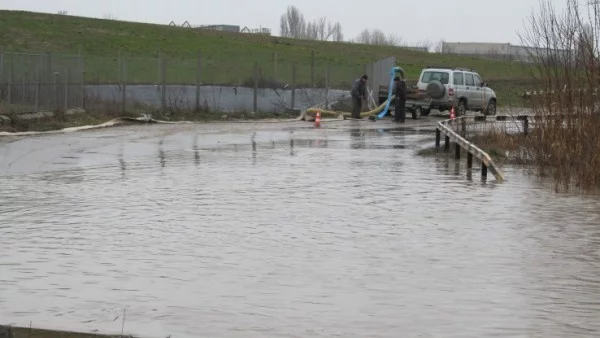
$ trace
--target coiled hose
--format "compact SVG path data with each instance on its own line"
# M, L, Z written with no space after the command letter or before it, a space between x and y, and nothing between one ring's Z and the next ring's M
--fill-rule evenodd
M320 111L321 117L339 117L341 114L344 118L348 118L352 116L352 112L343 112L339 111L325 110L317 108L308 108L305 112L305 119L311 118L311 120L315 118L317 111ZM373 116L378 114L384 110L388 100L386 100L379 106L369 111L360 113L361 118ZM395 97L393 94L390 99L391 102Z

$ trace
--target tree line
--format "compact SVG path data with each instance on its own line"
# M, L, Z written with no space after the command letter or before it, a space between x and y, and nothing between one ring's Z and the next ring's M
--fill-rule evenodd
M293 6L289 6L286 11L280 18L280 36L289 38L311 40L345 42L341 24L338 22L329 21L326 17L321 17L311 21L307 20L297 7ZM404 41L396 34L386 34L382 31L377 29L370 30L365 28L356 38L348 40L350 42L373 45L394 46L402 46ZM432 43L426 42L420 42L418 46L429 49Z

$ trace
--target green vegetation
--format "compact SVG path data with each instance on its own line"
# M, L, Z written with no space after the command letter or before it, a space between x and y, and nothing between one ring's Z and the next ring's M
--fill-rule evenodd
M127 83L157 83L160 77L159 52L168 59L166 81L170 83L194 84L197 77L197 53L201 50L202 82L243 85L252 83L255 62L258 63L261 83L266 85L276 80L286 83L292 82L292 64L296 64L297 86L308 85L311 81L312 52L314 52L314 81L316 85L324 83L327 66L329 64L332 86L347 87L354 78L363 72L364 65L392 55L396 56L399 65L406 70L409 81L416 78L424 66L431 65L461 66L477 69L492 87L502 83L501 92L506 96L511 90L522 89L528 81L528 71L520 64L467 57L418 52L394 47L374 46L347 43L298 40L262 35L229 33L159 25L15 11L0 11L0 45L7 51L42 53L52 52L56 60L63 55L75 55L80 53L84 56L86 68L86 82L119 82L118 54L122 56L126 63ZM274 63L277 54L277 67Z
M115 338L122 337L126 338L131 336L123 335L125 336L117 335L106 335L87 333L81 333L64 331L50 330L32 328L32 329L27 328L13 327L12 330L14 338Z

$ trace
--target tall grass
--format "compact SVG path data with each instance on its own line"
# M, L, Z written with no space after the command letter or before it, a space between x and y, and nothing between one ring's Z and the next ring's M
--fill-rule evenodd
M536 121L535 126L527 140L534 163L538 166L540 175L552 175L557 187L568 189L574 187L586 190L600 188L600 123L599 102L596 92L600 84L599 40L600 36L600 3L575 0L567 0L567 9L562 13L556 13L551 0L541 0L539 11L530 15L530 25L522 35L523 44L537 48L542 52L532 53L537 62L530 70L531 77L545 91L531 103Z

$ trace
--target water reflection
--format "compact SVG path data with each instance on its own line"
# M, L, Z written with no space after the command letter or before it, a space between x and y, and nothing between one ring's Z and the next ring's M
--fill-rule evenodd
M193 142L194 158L194 162L196 166L199 166L200 164L200 156L198 144L198 133L194 133Z
M466 159L419 157L413 151L424 139L366 130L302 130L267 133L232 128L215 137L198 132L190 139L189 131L172 132L166 143L162 127L144 129L139 135L145 142L124 143L120 138L108 146L110 157L84 152L70 170L0 177L0 322L59 327L82 331L120 331L120 321L112 322L127 304L126 329L138 336L176 337L221 336L268 337L343 336L395 338L399 336L466 337L595 337L600 329L600 304L595 300L600 290L600 199L558 195L515 170L506 170L510 179L502 184L482 184L465 181ZM54 136L74 149L97 148L89 139ZM26 162L35 165L36 156L21 147ZM376 151L349 151L351 142ZM254 167L258 148L262 148L261 165ZM163 170L165 152L170 154L170 167ZM113 178L126 167L124 180ZM202 175L197 175L202 150ZM189 150L190 142L194 149L193 164ZM94 167L77 167L92 162Z
M124 152L125 144L123 143L121 143L119 147L119 154L118 156L119 166L121 170L121 177L124 178L125 178L126 171L127 167L124 158Z
M163 145L164 143L164 138L161 138L158 143L158 150L159 150L158 154L161 168L164 168L166 165L166 158Z

